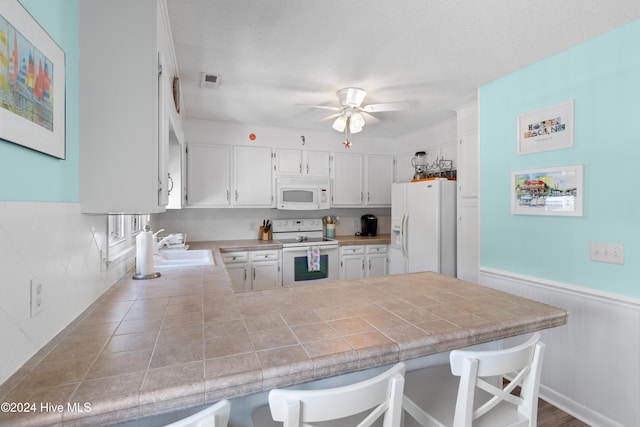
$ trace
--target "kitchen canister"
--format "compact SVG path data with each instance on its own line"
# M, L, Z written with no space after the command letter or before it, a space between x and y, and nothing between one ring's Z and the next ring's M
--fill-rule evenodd
M335 236L335 223L329 223L331 224L326 224L326 237L330 238L334 238Z

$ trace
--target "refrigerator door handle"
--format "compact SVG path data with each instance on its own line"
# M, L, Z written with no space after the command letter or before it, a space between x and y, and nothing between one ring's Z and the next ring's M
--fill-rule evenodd
M407 256L407 246L406 242L407 236L406 237L407 231L407 226L408 216L407 212L404 212L403 214L401 226L401 244L402 254L405 259Z

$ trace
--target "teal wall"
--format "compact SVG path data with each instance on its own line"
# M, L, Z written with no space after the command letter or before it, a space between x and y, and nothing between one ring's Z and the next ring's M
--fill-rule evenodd
M480 144L481 266L628 296L640 297L640 198L637 193L640 175L640 52L640 21L635 21L486 85L480 88ZM585 172L584 216L578 217L512 215L510 211L510 177L513 170L584 164ZM572 99L575 103L575 123L574 148L518 156L516 149L517 115ZM625 265L596 263L589 260L589 242L624 243Z
M25 201L79 202L79 5L78 0L20 0L23 5L65 52L66 68L66 160L61 160L0 139L0 200Z

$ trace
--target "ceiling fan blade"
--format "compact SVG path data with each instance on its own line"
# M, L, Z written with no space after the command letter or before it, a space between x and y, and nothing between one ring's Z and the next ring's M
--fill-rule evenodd
M334 111L341 111L342 109L341 107L327 106L318 105L298 104L294 104L297 106L302 107L313 108L324 109Z
M342 114L341 112L337 112L337 113L330 114L330 115L325 117L319 120L322 121L328 121L336 118Z
M375 124L379 122L380 120L371 114L368 113L364 111L362 111L362 115L366 118L366 122L369 124Z
M410 108L410 103L406 101L400 101L398 102L394 102L375 104L371 104L363 106L362 110L369 113L406 110Z

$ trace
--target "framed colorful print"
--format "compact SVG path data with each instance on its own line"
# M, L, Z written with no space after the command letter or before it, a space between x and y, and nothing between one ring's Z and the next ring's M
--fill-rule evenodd
M584 165L578 165L559 167L525 170L512 172L511 183L511 214L573 216L583 216L584 182Z
M2 7L0 11L0 138L61 159L65 159L65 56L64 52L17 0L2 0Z
M517 143L517 151L519 155L572 147L574 144L574 102L571 100L566 102L523 114L519 115L517 121L518 134Z

